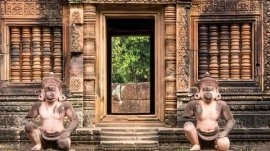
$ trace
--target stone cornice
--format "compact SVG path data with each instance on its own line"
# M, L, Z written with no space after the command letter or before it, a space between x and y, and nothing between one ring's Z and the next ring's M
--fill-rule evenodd
M233 13L241 14L246 13L251 13L260 12L262 9L261 0L236 0L238 1L232 0L218 0L220 1L214 0L194 0L192 1L191 12L193 14L197 14L197 13L202 15L207 14L218 14L227 15Z
M106 4L176 4L176 0L80 0L85 3L91 3L104 4L108 3Z
M64 4L67 4L66 1L50 0L43 1L35 0L7 0L3 1L0 1L0 15L5 16L12 17L16 16L33 17L38 17L42 16L44 21L51 21L53 18L54 20L57 18L62 18L62 13L63 15L62 9Z

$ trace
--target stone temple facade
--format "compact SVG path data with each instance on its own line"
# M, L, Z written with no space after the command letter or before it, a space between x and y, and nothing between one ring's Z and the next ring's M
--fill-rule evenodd
M29 148L30 143L23 129L26 122L25 116L31 105L35 102L40 91L40 81L52 71L63 81L64 92L75 108L80 120L80 126L72 136L72 148L76 150L186 150L189 144L184 135L182 114L185 104L194 98L193 94L197 91L195 85L206 71L219 81L222 99L228 103L237 122L236 126L229 135L232 149L265 150L270 143L270 0L264 0L68 0L0 0L0 135L0 149L23 150ZM108 69L110 65L109 59L111 55L109 49L111 36L124 32L150 35L152 42L152 72L153 77L150 86L151 94L143 106L149 108L142 111L139 102L128 104L135 107L126 113L112 107L116 106L111 98L110 78L111 74ZM138 93L130 95L141 95Z

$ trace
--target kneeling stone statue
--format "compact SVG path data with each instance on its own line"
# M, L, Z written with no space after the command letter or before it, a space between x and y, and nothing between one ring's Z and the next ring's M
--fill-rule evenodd
M209 73L207 72L204 78L200 80L198 84L198 88L199 92L195 94L195 100L189 102L185 107L183 118L188 118L195 117L197 122L196 126L191 122L186 122L184 125L184 131L187 138L190 142L192 146L190 150L194 151L195 150L201 150L201 148L215 148L221 151L228 151L230 144L230 142L227 136L234 126L235 124L235 120L229 108L225 102L221 100L220 92L219 94L218 89L218 83L215 79L211 78ZM219 128L218 120L222 115L226 121L226 125L223 131Z
M54 77L52 72L49 77L44 78L41 83L41 92L39 96L39 101L34 103L30 110L26 116L26 118L36 118L39 114L40 118L41 124L42 125L38 126L31 121L26 123L25 127L25 131L30 139L34 146L31 150L40 150L48 148L52 148L57 149L66 150L70 149L71 143L70 134L79 126L79 121L76 113L73 108L72 104L70 102L66 101L66 97L62 94L62 90L61 81ZM63 121L66 116L70 121L69 125L65 129Z

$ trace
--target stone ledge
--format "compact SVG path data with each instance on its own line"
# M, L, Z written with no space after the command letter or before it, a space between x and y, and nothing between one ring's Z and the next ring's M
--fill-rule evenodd
M116 147L118 143L127 145L123 146L126 150L130 150L138 148L147 148L150 150L156 150L158 146L158 148L165 151L170 150L169 148L174 149L179 148L186 149L189 144L184 135L183 128L170 128L158 127L158 133L159 139L156 141L157 145L150 145L144 144L147 146L139 145L143 143L135 143L135 146L130 143L116 142L112 143L106 142L105 143L101 140L100 133L101 128L79 128L73 133L71 137L72 141L72 147L76 150L83 150L86 148L90 150L105 150L109 148L108 145L111 144L116 151ZM247 150L267 151L270 145L270 129L265 128L263 129L235 129L230 133L229 137L231 141L231 146L232 150ZM0 128L0 150L11 151L16 150L20 150L23 148L30 148L30 142L26 136L24 130L17 128ZM144 127L147 129L153 129L150 127ZM157 130L157 127L153 128Z

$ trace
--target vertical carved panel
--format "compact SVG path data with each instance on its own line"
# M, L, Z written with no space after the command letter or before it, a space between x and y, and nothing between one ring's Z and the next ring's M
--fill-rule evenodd
M250 24L246 23L244 24L242 24L241 39L242 37L241 42L242 46L241 53L242 56L241 61L241 79L251 79L251 46L251 33L250 28L251 30Z
M33 46L32 56L33 54L33 64L32 69L33 67L33 80L36 81L41 81L41 31L40 27L33 27L32 30L33 44L32 48Z
M231 27L231 60L230 58L231 64L231 68L230 72L231 76L231 79L240 79L240 28L239 24L232 24Z
M31 31L29 27L23 27L22 30L22 52L21 54L22 58L21 75L21 81L24 82L31 82L31 52L30 48L31 38L30 40L31 36L30 30Z
M70 74L70 91L75 94L80 95L82 98L83 94L83 65L84 67L83 60L82 48L83 44L83 18L82 20L83 13L83 9L82 5L71 5L70 8L70 47L71 55Z
M54 28L54 30L53 37L54 35L53 46L54 50L53 51L54 62L53 71L55 74L57 78L62 80L62 35L61 28Z
M229 26L224 24L220 26L220 57L220 79L229 79L230 77L229 66L230 68L229 61L229 30Z
M177 61L176 65L177 71L177 91L179 91L183 92L188 91L188 87L189 59L188 40L188 30L189 32L188 25L188 12L189 10L185 7L189 6L185 3L179 3L177 6L176 14L177 14L176 30L177 41L176 45L177 53L176 51L177 57Z
M178 98L177 101L177 118L171 117L166 117L168 122L170 122L170 120L176 120L178 124L181 124L181 116L183 108L183 103L186 99L190 88L189 87L189 82L190 64L192 64L192 60L188 60L190 59L189 44L189 24L190 2L186 2L177 1L179 2L176 6L176 59L176 86Z
M209 43L208 34L208 26L204 24L201 24L199 27L199 51L198 49L199 57L198 63L199 73L199 79L203 78L204 74L209 71L209 51L208 53L209 49L208 41Z
M210 42L209 53L210 57L209 72L213 78L214 78L218 79L219 77L219 73L218 52L219 54L218 49L218 42L219 38L218 37L219 35L218 30L218 26L214 25L210 25L209 28L209 38Z
M48 76L51 71L51 67L52 68L50 59L51 57L51 32L50 28L46 27L43 27L42 30L42 44L43 48L42 52L43 60L42 73L43 77L44 77Z
M20 28L18 27L11 27L11 59L11 81L14 82L20 82L21 79L19 78L21 77L20 72L20 43L21 37L20 32Z

